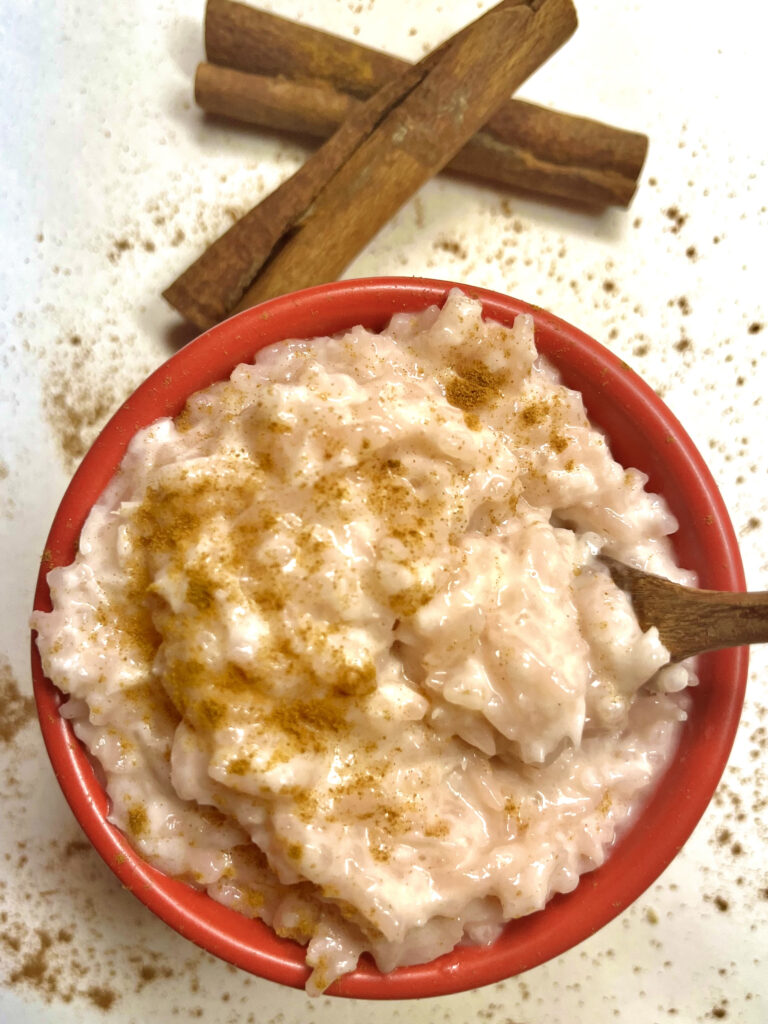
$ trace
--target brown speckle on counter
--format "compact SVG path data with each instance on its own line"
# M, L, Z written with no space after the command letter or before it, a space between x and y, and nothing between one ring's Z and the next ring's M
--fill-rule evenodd
M132 249L133 245L131 241L124 237L122 237L113 241L112 246L108 253L108 258L111 263L117 263L121 256L127 251Z
M108 321L95 325L87 332L62 325L53 344L36 346L36 355L39 360L43 410L66 470L72 472L90 446L106 419L146 374L150 367L140 358L135 360L126 358L134 339L134 335L120 336L116 334Z
M678 207L673 205L667 208L664 212L665 215L672 223L670 230L673 234L678 234L688 219L688 215L681 213Z
M146 963L141 963L138 967L138 979L136 991L140 991L147 985L159 979L168 979L174 976L174 972L170 967L163 965L157 965Z
M468 254L465 248L456 240L444 238L440 238L433 243L435 248L439 250L455 256L461 259L466 259Z
M24 980L48 995L53 995L57 990L57 983L55 974L49 974L48 951L53 944L53 940L48 932L42 929L37 931L37 948L25 955L19 967L11 973L9 980L13 986ZM5 943L13 948L12 938L19 944L15 948L20 948L19 937L4 933Z
M46 383L44 393L44 405L48 420L54 430L57 441L69 468L74 468L86 452L98 429L118 402L118 398L110 385L104 382L95 393L86 382L79 382L76 373L72 376L63 376L54 370Z
M86 990L86 996L92 1003L100 1009L107 1011L110 1009L118 997L117 993L110 989L99 986L93 986Z
M35 707L34 700L21 694L9 660L0 654L0 742L6 744L11 743L23 727L35 719Z

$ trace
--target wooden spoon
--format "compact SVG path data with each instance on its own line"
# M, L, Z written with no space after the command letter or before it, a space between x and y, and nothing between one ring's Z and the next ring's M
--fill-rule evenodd
M670 652L672 661L677 661L705 651L748 644L768 642L768 592L736 593L695 589L676 584L664 578L631 567L601 554L599 559L605 564L617 586L629 594L640 625L644 631L656 625L662 642Z

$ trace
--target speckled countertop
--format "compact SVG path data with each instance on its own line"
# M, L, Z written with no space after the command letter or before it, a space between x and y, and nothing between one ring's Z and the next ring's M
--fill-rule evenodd
M294 170L307 151L294 141L205 119L191 101L191 78L201 54L202 0L93 4L0 1L0 230L4 251L0 280L0 538L2 574L0 628L0 1021L5 1023L204 1020L213 1024L289 1024L488 1021L492 1024L620 1020L630 1022L729 1020L762 1024L768 1019L768 659L763 649L753 652L746 708L734 751L716 797L691 840L662 878L628 911L583 945L517 979L467 994L409 1004L317 1000L251 977L200 952L157 920L121 887L81 835L54 781L32 713L26 623L44 537L73 468L107 416L147 373L192 336L158 294L232 219ZM613 348L659 390L709 460L739 534L750 588L768 589L768 450L766 424L768 131L764 120L766 14L757 3L715 17L692 0L579 0L580 29L563 50L525 85L521 96L651 134L650 154L633 207L592 216L448 178L435 179L395 218L348 270L348 275L421 274L486 285L548 307ZM275 0L266 7L414 59L489 3L400 0Z

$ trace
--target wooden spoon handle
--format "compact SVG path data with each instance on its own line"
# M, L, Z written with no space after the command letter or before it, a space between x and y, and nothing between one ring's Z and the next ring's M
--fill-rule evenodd
M689 588L627 566L606 556L601 556L617 585L629 593L640 624L644 631L655 625L674 662L706 651L747 644L768 642L768 592L734 593Z

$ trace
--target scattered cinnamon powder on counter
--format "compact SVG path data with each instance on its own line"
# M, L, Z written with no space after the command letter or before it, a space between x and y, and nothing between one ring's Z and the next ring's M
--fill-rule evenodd
M0 654L0 742L7 744L12 742L20 730L35 718L35 705L34 700L21 694L8 659Z
M111 989L106 988L99 986L91 986L85 993L89 1000L97 1007L105 1011L110 1009L118 997L117 993Z
M687 214L681 213L677 206L670 206L664 211L665 215L672 223L671 231L675 234L679 233L686 222L688 218Z
M47 419L54 432L59 447L69 469L73 469L84 455L107 417L119 405L120 397L110 382L102 381L96 387L89 374L86 378L82 367L89 356L85 352L82 357L78 354L69 366L63 366L56 360L43 384L43 404ZM81 336L73 335L67 342L79 353L83 346Z
M50 995L56 991L56 979L48 975L48 962L47 953L53 944L53 940L49 933L41 929L37 931L38 939L38 945L36 950L25 956L21 964L9 977L10 984L16 984L20 981L25 980L44 990Z
M123 253L133 248L133 243L129 239L122 237L113 241L112 247L108 253L108 258L111 263L116 263L120 258Z
M457 241L452 239L442 238L433 243L434 247L439 250L455 256L461 259L466 259L468 254L465 248Z
M139 964L138 973L137 992L142 990L145 986L159 979L169 979L175 976L172 968L164 965L158 965L146 963Z
M79 854L87 853L93 849L92 845L85 840L74 839L67 842L63 852L65 858L69 858Z

